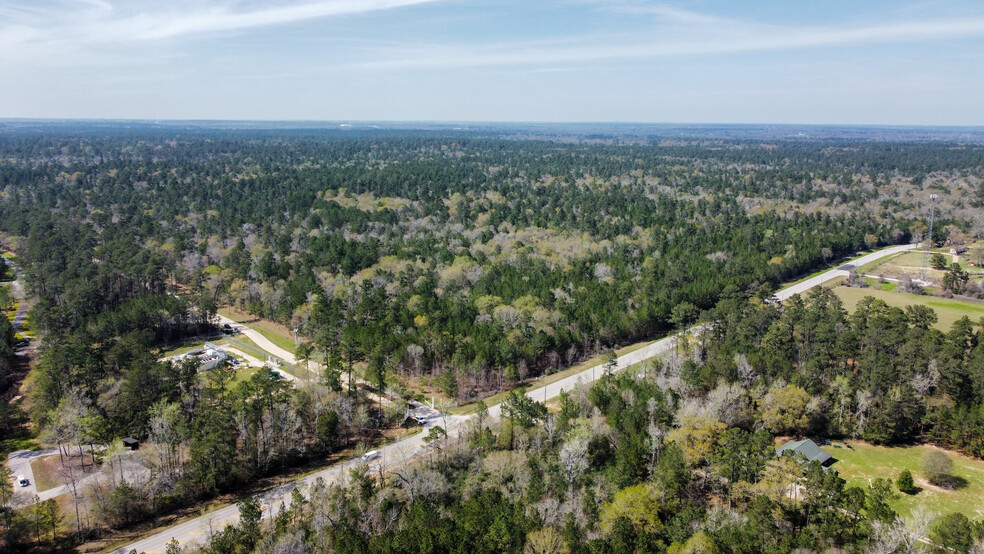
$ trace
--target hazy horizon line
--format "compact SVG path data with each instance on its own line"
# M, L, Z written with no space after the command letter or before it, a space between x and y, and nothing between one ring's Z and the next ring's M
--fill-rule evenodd
M763 122L692 121L594 120L478 120L428 119L301 119L227 118L146 118L36 117L0 117L0 123L23 122L49 123L64 122L93 122L159 124L190 123L254 123L273 124L277 123L298 124L367 125L392 124L407 125L419 124L436 125L490 125L495 126L518 125L542 125L546 126L559 125L611 125L615 126L638 125L669 126L762 126L847 127L885 128L923 128L984 129L984 125L975 124L954 125L950 124L884 123L867 123Z

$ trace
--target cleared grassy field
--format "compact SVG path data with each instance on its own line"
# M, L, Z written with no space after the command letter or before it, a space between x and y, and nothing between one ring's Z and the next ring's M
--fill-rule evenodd
M929 484L923 475L922 458L928 451L941 449L927 445L899 447L887 447L875 446L860 442L850 441L852 448L833 448L844 443L837 442L822 448L839 460L831 466L851 486L867 487L870 480L880 477L896 480L903 469L909 469L912 473L917 487L921 490L915 495L900 494L900 498L892 503L892 507L905 519L918 506L922 506L932 513L941 515L952 512L961 512L975 520L984 516L984 462L945 450L953 461L953 475L962 478L966 483L956 490L946 490Z
M38 492L42 492L63 485L61 478L57 475L61 466L59 455L53 455L35 459L30 462L31 468L34 475L35 485Z
M924 250L902 253L867 265L860 268L863 273L882 275L898 278L904 275L914 276L921 276L925 270L927 277L937 282L942 280L945 271L928 268L928 258ZM969 265L966 261L966 256L958 256L958 264L974 278L979 278L983 268ZM952 255L948 253L948 249L937 249L932 252L944 254L948 266L953 260Z
M871 288L880 290L888 292L895 292L898 288L898 283L888 281L883 283L879 279L869 278L865 278L866 282L868 283Z
M966 315L976 324L984 315L984 304L936 297L912 295L886 291L873 288L862 289L839 286L832 289L843 302L847 310L853 313L859 301L866 296L872 296L884 301L891 306L903 307L916 304L928 306L936 312L938 319L935 327L944 331L949 331L955 321Z
M904 275L917 276L926 271L929 278L939 282L945 272L929 268L928 259L924 251L913 251L896 255L862 268L864 272L898 278Z
M294 342L291 331L282 325L253 315L241 312L231 307L226 307L218 310L219 314L254 329L277 346L286 350L292 354L296 352L296 345Z

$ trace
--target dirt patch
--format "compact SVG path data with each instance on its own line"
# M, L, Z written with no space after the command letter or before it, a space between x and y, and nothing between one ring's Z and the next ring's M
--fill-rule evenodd
M57 454L36 459L31 461L31 467L34 474L36 489L40 492L61 486L67 482L63 475L67 467L78 470L77 475L86 476L98 471L99 465L93 466L91 456L86 452L83 459L77 452L73 455L61 457Z

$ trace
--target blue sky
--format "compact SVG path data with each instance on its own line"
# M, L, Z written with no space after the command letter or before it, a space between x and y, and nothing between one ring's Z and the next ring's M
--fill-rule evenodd
M984 1L778 1L522 0L0 0L0 117L316 120L548 121L984 125Z

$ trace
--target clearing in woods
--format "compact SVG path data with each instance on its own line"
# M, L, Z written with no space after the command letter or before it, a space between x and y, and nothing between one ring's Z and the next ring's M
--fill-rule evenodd
M953 323L962 317L967 315L976 325L984 315L984 303L979 303L938 297L918 295L912 295L876 289L871 287L862 289L843 286L838 286L832 289L843 302L846 309L853 314L859 301L866 296L871 296L884 301L889 305L904 308L905 306L918 304L928 306L936 312L939 321L933 326L945 332L950 330Z
M926 452L941 449L928 445L893 447L876 446L858 441L850 441L851 448L839 441L822 448L839 460L830 467L848 482L846 486L868 487L871 480L880 477L892 479L894 488L897 479L903 469L910 469L919 492L913 495L899 494L899 498L890 504L902 518L908 518L916 506L922 506L932 514L942 515L952 512L961 512L973 520L980 520L984 514L984 462L952 451L945 451L953 462L953 475L963 479L963 485L953 490L942 489L928 483L923 472L922 459Z

